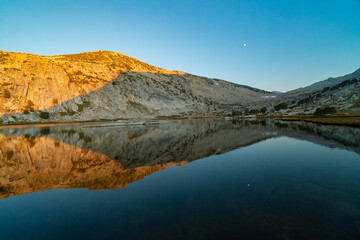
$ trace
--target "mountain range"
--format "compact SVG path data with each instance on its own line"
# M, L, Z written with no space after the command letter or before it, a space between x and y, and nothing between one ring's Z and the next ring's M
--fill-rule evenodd
M360 111L360 69L351 74L341 77L328 79L309 86L284 93L267 91L218 79L197 76L184 72L164 69L153 66L117 52L103 51L97 51L75 54L48 56L0 51L0 123L52 121L85 121L89 120L170 117L196 117L238 115L246 115L254 113L270 114L288 114L302 112L313 112L320 107L332 106L345 111Z

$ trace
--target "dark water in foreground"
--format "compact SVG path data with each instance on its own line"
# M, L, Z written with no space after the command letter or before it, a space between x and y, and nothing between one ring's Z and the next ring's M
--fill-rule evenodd
M299 123L287 123L268 121L252 121L240 122L200 120L151 126L115 127L97 127L93 124L0 129L0 239L360 239L360 129Z

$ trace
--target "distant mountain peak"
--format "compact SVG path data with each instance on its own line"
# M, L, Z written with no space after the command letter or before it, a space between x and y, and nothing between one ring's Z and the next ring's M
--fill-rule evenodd
M336 85L342 82L347 80L351 80L355 78L360 78L360 68L358 69L352 73L348 74L338 77L330 77L324 80L317 82L305 87L300 88L286 92L286 94L300 94L313 92L321 90L326 87L331 87Z

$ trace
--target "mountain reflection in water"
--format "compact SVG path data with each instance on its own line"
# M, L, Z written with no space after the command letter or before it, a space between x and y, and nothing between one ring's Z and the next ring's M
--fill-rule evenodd
M123 127L107 125L105 128L103 123L59 125L38 127L28 127L6 128L0 129L0 199L26 193L61 188L84 188L92 190L122 188L155 172L173 166L180 166L192 161L213 155L225 153L234 149L244 147L271 138L283 136L304 140L332 148L346 149L360 154L360 129L335 126L328 126L296 122L288 123L267 120L259 121L187 120L188 121L174 122L150 126L131 126Z

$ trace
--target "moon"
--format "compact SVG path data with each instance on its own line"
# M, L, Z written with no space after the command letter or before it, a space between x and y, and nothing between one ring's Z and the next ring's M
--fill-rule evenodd
M244 43L243 46L246 47L246 43Z

